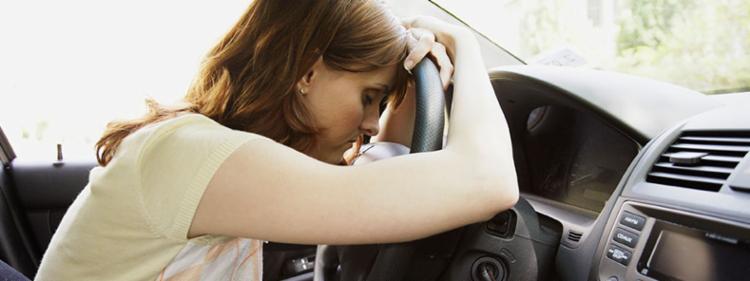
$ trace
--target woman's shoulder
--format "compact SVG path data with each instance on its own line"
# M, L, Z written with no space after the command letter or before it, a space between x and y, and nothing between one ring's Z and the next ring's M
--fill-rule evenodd
M196 113L183 113L175 117L149 124L136 131L124 139L118 152L129 154L125 151L131 151L131 155L136 156L135 161L140 162L147 155L159 155L166 151L183 152L211 150L215 147L225 146L229 143L242 143L251 139L262 138L256 134L229 128L204 115Z
M221 138L230 135L235 135L247 137L258 137L259 135L252 133L229 128L202 114L196 113L181 113L174 117L147 125L134 133L134 137L141 137L147 139L146 143L158 141L164 138L174 138L190 140L192 138Z
M150 134L177 129L186 126L198 126L196 125L219 127L224 127L224 126L208 117L198 113L186 112L184 113L180 113L173 117L149 124L140 129L136 133L140 132Z

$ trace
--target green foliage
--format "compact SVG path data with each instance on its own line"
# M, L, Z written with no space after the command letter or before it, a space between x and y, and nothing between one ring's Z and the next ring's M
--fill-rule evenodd
M527 35L521 40L520 55L526 57L541 53L551 46L555 46L565 40L559 36L566 33L561 30L562 24L556 11L562 3L558 0L552 0L543 5L532 2L532 6L523 19L521 24L522 34Z
M521 56L527 57L564 45L574 46L594 67L649 77L670 82L709 94L727 92L750 91L750 0L723 0L707 1L685 0L541 0L526 2L522 25ZM599 6L605 2L618 5L610 8L616 10L610 22L595 25L591 15L586 16L585 6L598 1Z
M694 5L693 1L673 0L631 0L629 10L626 10L631 17L620 19L620 32L618 35L618 50L620 54L625 50L636 49L642 47L658 48L661 44L664 38L669 37L669 33L672 28L672 22L675 15L682 16L681 12L686 8Z
M747 51L750 47L750 34L747 29L750 19L750 1L735 0L711 1L654 0L629 0L623 8L633 13L628 17L622 17L619 21L620 31L617 38L617 56L615 69L622 71L669 81L707 93L742 91L750 91L750 62Z

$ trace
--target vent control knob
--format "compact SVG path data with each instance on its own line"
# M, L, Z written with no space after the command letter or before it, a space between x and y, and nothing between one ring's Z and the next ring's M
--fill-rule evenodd
M669 155L669 162L678 165L696 165L700 163L702 157L708 156L708 153L696 152L677 152Z

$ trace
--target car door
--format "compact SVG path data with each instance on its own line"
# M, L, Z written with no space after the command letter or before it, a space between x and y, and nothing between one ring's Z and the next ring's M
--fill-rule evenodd
M0 247L5 261L26 275L32 277L38 267L42 256L52 236L68 207L87 182L88 172L95 164L89 162L37 161L25 161L21 159L14 159L6 164L2 172L2 186L5 203L4 207L13 220L3 220L2 226L3 232L14 233L16 238L3 237Z

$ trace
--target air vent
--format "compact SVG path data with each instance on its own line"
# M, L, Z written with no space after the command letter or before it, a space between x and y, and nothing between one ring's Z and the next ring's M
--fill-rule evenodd
M572 241L573 242L579 242L583 234L584 233L573 231L572 230L568 232L568 240Z
M710 191L719 191L734 169L750 149L750 132L718 132L694 131L692 132L684 132L659 158L647 176L647 182Z

